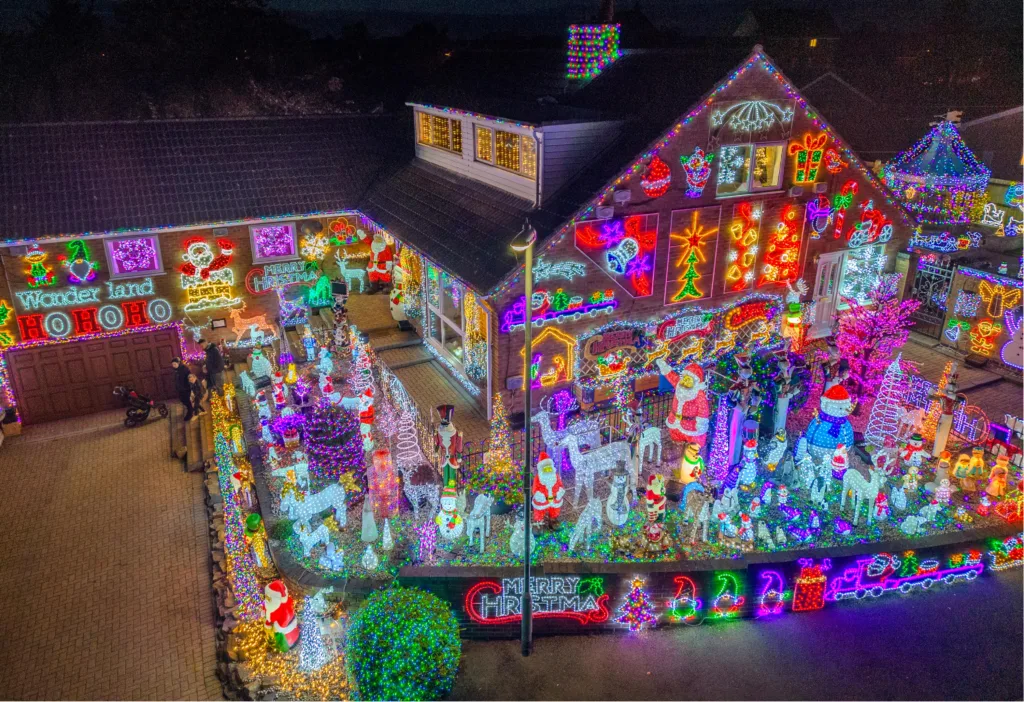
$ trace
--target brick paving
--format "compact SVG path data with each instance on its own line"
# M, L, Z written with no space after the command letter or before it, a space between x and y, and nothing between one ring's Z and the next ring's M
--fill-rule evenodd
M0 619L0 699L223 699L215 673L214 608L210 579L208 530L200 475L183 473L181 462L169 457L168 421L156 420L134 430L123 429L121 410L26 428L22 436L9 438L0 449L0 467L7 499L0 513L0 588L5 594L5 613Z

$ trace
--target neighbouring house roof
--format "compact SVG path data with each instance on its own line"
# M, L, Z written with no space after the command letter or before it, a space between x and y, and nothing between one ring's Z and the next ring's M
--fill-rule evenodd
M210 224L256 218L301 215L354 208L380 170L395 162L396 124L393 118L362 116L313 117L88 123L0 124L0 242L50 236ZM409 131L403 121L401 133Z
M1019 182L1024 179L1022 164L1024 160L1024 107L1018 107L994 113L965 122L960 125L960 132L967 144L992 171L992 176L999 179Z

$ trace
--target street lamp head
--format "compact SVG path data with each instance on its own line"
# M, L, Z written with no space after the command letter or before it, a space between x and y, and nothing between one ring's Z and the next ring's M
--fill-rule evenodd
M537 232L527 219L524 223L523 227L513 240L510 245L513 251L520 253L524 252L532 246L536 242L537 236Z

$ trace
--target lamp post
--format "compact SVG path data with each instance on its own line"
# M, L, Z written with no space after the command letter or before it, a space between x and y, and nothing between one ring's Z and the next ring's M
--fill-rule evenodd
M531 559L531 524L530 515L532 475L531 408L532 397L530 372L532 353L532 343L533 247L537 238L537 233L527 219L522 229L510 245L514 252L525 254L524 349L525 358L524 393L524 408L525 454L523 467L524 521L524 579L522 601L521 652L524 657L529 655L532 649L532 601L530 581Z

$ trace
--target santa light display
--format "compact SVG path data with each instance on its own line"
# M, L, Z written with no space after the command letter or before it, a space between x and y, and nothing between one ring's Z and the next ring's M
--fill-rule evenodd
M710 408L707 398L703 369L695 363L689 363L680 373L674 370L660 357L656 362L660 372L674 388L674 396L666 423L673 441L683 443L696 443L702 449L706 442L709 425Z
M280 651L285 652L292 648L299 639L299 630L295 615L295 604L282 580L274 580L265 587L264 594L264 627L273 647Z
M532 488L533 525L539 526L546 522L551 528L556 525L562 506L565 492L561 479L558 475L553 462L546 452L541 452L538 458L537 469Z
M367 275L371 284L378 285L389 285L392 280L392 272L394 265L394 254L388 246L382 234L378 232L373 235L370 245L370 251L371 257L367 264ZM365 238L365 232L361 238Z

